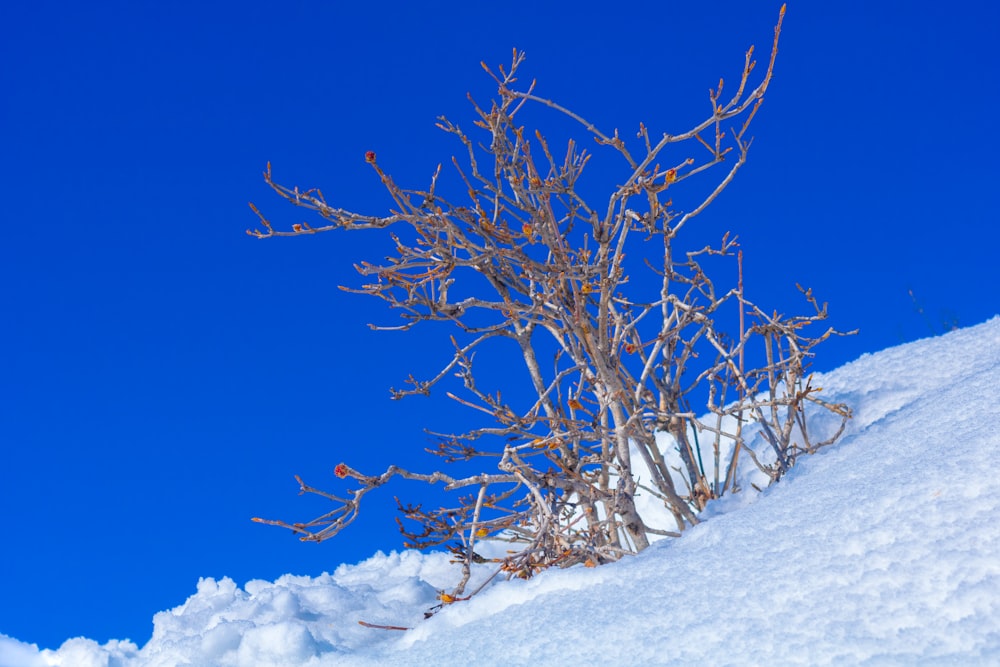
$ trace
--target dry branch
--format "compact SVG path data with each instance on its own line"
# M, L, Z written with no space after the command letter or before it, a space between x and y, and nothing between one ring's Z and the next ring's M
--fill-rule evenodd
M254 206L261 226L248 232L254 237L296 236L334 230L384 229L394 241L395 254L379 264L363 262L356 267L367 283L347 290L380 298L401 313L404 329L424 321L448 321L456 327L451 358L428 380L409 379L410 389L393 389L394 398L427 393L455 377L464 388L446 395L481 414L488 423L465 434L443 434L435 453L450 461L494 457L498 472L457 479L443 473L419 474L393 466L373 477L340 463L334 472L361 485L340 497L300 484L301 490L331 499L336 509L308 523L263 522L292 529L304 540L324 541L356 519L362 497L396 477L443 484L448 491L476 488L452 507L431 509L399 502L400 527L410 547L446 545L463 565L463 579L441 602L460 600L474 563L494 561L506 575L527 577L547 567L605 563L645 548L652 537L675 536L694 523L707 502L735 489L737 456L743 451L772 481L780 478L800 455L831 443L840 432L815 442L808 429L807 409L827 410L847 421L849 409L819 399L807 367L815 347L835 333L832 329L810 339L803 332L827 317L808 290L803 292L814 314L788 318L760 309L744 294L740 253L738 285L721 290L702 268L707 258L735 257L736 239L726 234L719 245L681 253L674 244L682 229L717 199L744 165L753 139L747 133L771 83L784 11L782 7L765 71L754 86L753 48L748 51L735 93L726 102L722 80L710 93L711 114L688 130L653 141L642 124L637 147L559 104L515 85L524 55L515 50L509 68L485 69L497 84L498 96L488 107L475 104L475 137L443 117L437 125L462 145L462 159L454 158L457 195L442 185L440 165L425 190L401 189L370 152L365 157L395 204L387 216L365 215L330 205L318 188L302 191L275 183L269 164L263 178L285 200L319 214L326 223L278 229ZM541 133L518 125L517 114L525 104L539 104L580 125L603 153L618 153L628 166L604 203L591 204L576 187L592 156L572 140L560 159ZM509 401L478 383L473 358L500 337L515 341L535 396ZM657 526L655 517L641 517L635 500L641 492L659 499L676 526ZM475 552L483 540L505 540L513 547L503 559L489 559ZM698 180L704 192L689 209L677 208L672 194ZM773 461L752 450L744 439L751 425L769 444ZM763 349L765 364L747 370L746 350ZM690 402L707 394L708 420L699 420ZM740 320L736 334L726 332L720 322L726 312ZM470 284L480 285L473 297L456 298L454 286ZM662 449L656 434L669 434L675 448ZM660 280L649 300L648 277Z

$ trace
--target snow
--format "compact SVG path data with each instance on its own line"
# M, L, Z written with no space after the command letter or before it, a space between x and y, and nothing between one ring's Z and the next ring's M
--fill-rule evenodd
M382 553L317 577L286 575L273 582L202 579L184 605L154 615L154 637L141 649L131 642L70 639L57 649L42 649L0 634L0 667L303 666L387 664L561 664L868 665L1000 664L1000 478L996 461L1000 437L995 421L1000 403L1000 317L978 326L865 356L821 378L825 397L853 405L856 415L840 443L801 461L783 481L759 494L751 492L708 509L710 518L675 540L662 540L640 555L607 566L546 572L532 579L495 582L470 601L449 606L429 620L420 620L439 590L453 583L456 572L445 553ZM363 628L358 621L415 628L406 632Z

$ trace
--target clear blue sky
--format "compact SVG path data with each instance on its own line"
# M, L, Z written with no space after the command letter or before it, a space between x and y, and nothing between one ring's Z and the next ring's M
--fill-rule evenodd
M372 333L365 323L394 320L380 303L334 289L356 280L350 264L382 254L377 237L361 234L256 241L243 234L254 222L248 199L288 225L303 218L268 191L259 174L269 160L282 183L321 187L331 202L379 214L387 203L362 155L370 149L399 181L422 188L433 167L458 150L433 124L440 113L470 126L466 90L485 100L491 90L478 62L506 63L514 45L528 52L525 74L539 79L539 89L601 125L630 134L642 120L656 131L677 131L708 106L706 91L722 76L734 79L750 42L766 51L780 3L587 3L541 3L507 18L497 4L458 2L334 3L8 2L0 12L0 191L3 226L0 248L0 510L6 533L0 544L0 632L50 647L74 635L147 641L153 613L182 603L200 576L271 579L286 572L314 574L400 544L392 522L392 495L420 492L404 485L372 497L358 524L324 545L300 544L286 532L249 523L252 515L304 520L327 506L297 496L293 473L332 487L331 467L342 459L373 471L394 460L418 467L426 441L421 429L469 423L470 416L443 400L389 401L387 388L428 370L447 346L429 334ZM766 307L798 310L794 282L809 285L830 305L833 324L862 334L828 344L819 370L942 328L945 320L974 325L1000 311L995 252L1000 135L993 126L1000 93L995 3L836 2L790 2L774 81L755 126L749 164L698 225L708 239L732 229L744 241L748 287ZM915 310L906 290L913 289L928 313L929 325Z

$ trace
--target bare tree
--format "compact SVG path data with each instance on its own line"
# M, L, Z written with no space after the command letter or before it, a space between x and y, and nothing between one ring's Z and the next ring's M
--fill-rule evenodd
M474 561L494 560L507 575L526 577L552 565L601 564L644 549L658 536L676 536L695 523L705 503L735 489L738 457L744 451L771 480L778 480L801 454L830 443L840 432L814 443L807 428L806 407L815 406L849 419L847 407L820 401L807 369L814 347L836 331L805 337L804 329L827 315L806 290L812 314L798 318L766 313L745 297L736 238L724 237L719 245L681 253L675 242L682 230L718 197L745 164L751 140L747 132L770 86L784 11L782 7L768 61L758 84L750 83L756 64L750 47L735 91L724 97L723 80L710 92L711 112L693 128L656 138L641 124L634 146L554 102L515 85L525 55L515 50L510 67L484 68L497 84L498 96L488 108L474 103L476 137L442 117L437 126L462 143L462 159L452 158L465 200L453 203L439 188L440 164L424 191L400 188L369 151L366 157L395 204L388 216L364 215L330 205L318 189L302 191L275 183L269 165L264 180L287 201L320 214L323 225L298 224L280 231L252 205L261 226L247 232L260 239L340 230L386 229L395 243L395 254L382 264L360 263L355 269L369 281L352 291L381 298L402 314L401 330L426 321L447 321L455 326L454 353L436 376L393 391L394 398L427 393L451 375L460 378L465 392L447 396L483 414L486 425L462 434L440 434L436 453L449 462L490 457L496 461L492 471L465 477L416 473L393 466L380 475L369 475L341 462L334 473L359 485L339 496L300 483L302 491L329 497L335 509L307 523L256 520L289 528L306 540L323 541L355 521L363 496L397 476L442 485L460 493L453 506L435 509L400 503L407 546L448 545L464 566L464 577L441 601L461 599ZM576 186L592 156L572 140L557 156L542 134L517 124L520 111L528 104L542 105L577 122L603 152L619 156L623 180L600 205L587 201ZM512 399L478 383L473 357L501 337L515 342L534 395ZM702 268L707 257L733 257L740 271L739 284L721 291ZM667 525L640 513L635 498L642 493L656 497L666 509ZM505 540L513 546L504 558L486 559L474 550L482 539ZM685 210L673 204L673 193L700 180L701 194ZM766 439L770 452L754 453L743 437L751 426ZM718 323L725 308L738 315L738 330L727 335ZM762 348L763 366L745 370L745 354L754 344ZM708 419L701 419L689 403L697 394L707 398Z

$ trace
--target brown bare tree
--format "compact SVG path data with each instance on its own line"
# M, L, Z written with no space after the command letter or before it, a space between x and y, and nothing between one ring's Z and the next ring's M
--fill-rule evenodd
M454 506L432 510L400 503L407 546L448 545L463 565L464 577L442 602L462 599L472 563L493 559L506 574L527 577L552 565L601 564L644 549L658 536L674 536L695 523L706 502L734 490L739 454L745 451L769 480L778 480L800 455L832 442L841 432L814 443L807 429L806 406L815 406L849 419L847 407L823 402L810 382L807 364L815 346L836 332L830 329L810 339L802 331L827 315L806 290L812 313L800 318L765 313L743 295L742 258L728 234L719 246L681 253L674 244L682 230L721 194L745 163L751 141L747 132L770 86L784 11L782 6L768 62L755 86L753 48L746 53L742 75L731 95L725 96L722 80L710 93L711 113L688 131L654 137L641 125L635 147L554 102L515 86L525 55L515 50L510 67L484 68L497 84L498 96L488 108L475 105L476 138L443 117L437 125L462 143L462 159L453 159L465 201L450 201L438 186L441 165L424 191L400 188L371 152L365 156L395 204L388 216L364 215L330 205L318 189L304 191L276 184L268 164L265 181L289 202L322 215L323 225L298 224L280 231L252 205L261 226L247 233L260 239L341 230L388 230L396 252L382 264L362 263L355 268L369 281L353 291L381 298L402 313L404 330L422 321L447 321L455 326L454 353L437 375L392 392L395 398L428 393L446 377L459 376L465 393L447 395L482 414L488 423L467 433L440 435L438 454L448 461L490 457L496 461L493 471L465 477L415 473L395 466L371 476L341 462L334 473L359 485L344 495L329 494L299 482L303 491L328 497L334 510L305 524L256 519L295 530L305 540L321 541L337 534L357 518L363 496L399 475L461 492ZM517 124L521 109L541 104L577 122L602 151L611 151L623 161L622 181L599 206L587 201L576 187L592 155L571 140L558 158L541 133ZM472 357L501 337L515 342L534 395L512 401L478 383ZM701 267L709 256L733 256L741 273L739 283L721 292ZM672 517L668 526L640 513L635 500L641 492L657 498ZM477 540L506 540L513 545L505 558L486 559L475 552ZM684 210L672 203L675 191L700 181L701 194ZM727 335L718 323L724 308L738 314L738 330ZM745 370L745 354L754 344L763 348L763 366ZM762 435L770 449L756 452L744 441L748 428ZM658 288L644 294L632 275L656 276ZM690 398L707 395L708 420L691 410Z

